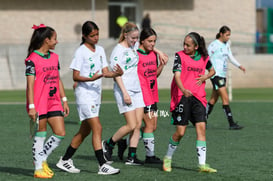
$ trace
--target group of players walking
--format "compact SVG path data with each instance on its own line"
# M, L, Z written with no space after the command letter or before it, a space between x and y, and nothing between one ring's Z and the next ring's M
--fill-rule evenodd
M168 55L155 48L157 33L151 28L145 28L140 33L137 26L133 23L127 22L122 28L118 44L114 48L110 57L110 69L109 71L104 48L98 45L99 37L99 28L93 21L86 21L82 27L82 41L80 47L76 50L70 67L73 71L74 89L76 100L77 108L81 124L79 129L68 146L65 153L56 164L58 168L71 173L79 173L80 169L74 166L72 158L85 138L92 132L92 144L99 167L98 174L106 175L119 174L120 170L112 166L112 155L114 147L118 144L118 157L123 161L123 154L128 146L128 155L125 161L126 165L141 165L145 163L162 164L163 171L172 172L172 157L183 136L190 121L195 127L197 135L196 145L198 158L198 171L203 172L218 172L206 163L206 121L219 96L222 98L223 107L229 123L229 129L234 130L242 129L243 127L234 122L229 105L226 88L226 75L228 58L236 66L245 72L245 68L239 64L233 56L228 43L231 31L227 26L221 27L215 41L211 43L207 51L204 38L194 31L185 36L182 50L176 53L173 65L173 80L171 86L171 102L170 106L171 116L171 123L176 126L176 131L170 138L166 154L163 161L155 155L155 144L154 132L157 126L157 109L158 95L157 78L161 73L168 60ZM27 96L27 109L29 117L33 119L39 114L39 126L33 142L33 158L35 167L34 178L53 178L54 172L48 167L47 158L58 145L65 136L64 119L69 113L69 109L64 89L59 73L60 68L58 55L52 52L57 44L57 34L53 28L41 24L33 27L34 31L30 43L26 60ZM102 128L99 117L103 77L114 79L114 94L119 112L126 119L126 124L122 126L106 140L102 140ZM146 153L146 158L144 162L137 158L137 148L140 137L144 141ZM206 79L212 79L213 91L209 103L206 99L205 84ZM52 129L53 135L45 142L46 136L47 122ZM144 120L144 127L140 126Z

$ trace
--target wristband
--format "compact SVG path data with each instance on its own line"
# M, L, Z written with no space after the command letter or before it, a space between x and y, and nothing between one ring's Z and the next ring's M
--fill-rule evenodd
M68 101L67 100L67 97L63 97L62 100L64 102Z
M29 109L34 109L35 107L35 105L33 104L29 104Z

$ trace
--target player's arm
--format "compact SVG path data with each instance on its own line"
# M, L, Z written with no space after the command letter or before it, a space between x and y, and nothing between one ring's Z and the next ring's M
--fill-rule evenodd
M246 69L237 61L233 55L230 47L228 43L229 50L228 55L230 61L233 65L237 67L245 73Z
M245 73L246 69L236 60L231 52L228 54L230 62L241 70Z
M157 68L157 77L159 77L163 69L165 64L163 63L161 62L163 61L159 61L159 64ZM157 65L158 63L158 56L156 62L157 60Z
M187 89L184 87L182 82L180 78L181 76L181 72L179 71L175 71L174 74L174 78L176 83L178 87L181 91L185 97L189 97L193 95L192 94L191 91Z
M125 87L122 79L121 76L118 76L114 78L118 85L121 90L121 91L123 95L124 102L128 105L131 105L132 103L131 98L127 91Z
M159 56L160 63L163 63L161 64L166 65L168 61L168 55L166 54L154 47L154 49L153 49Z
M196 78L197 82L197 85L202 85L202 83L206 81L208 79L212 77L215 73L215 71L211 62L209 61L211 60L209 60L206 65L206 69L208 70L208 73L204 75L200 74L198 78Z
M60 96L62 100L63 104L64 112L65 115L63 116L67 117L69 114L69 109L67 97L66 97L64 88L63 83L61 79L59 79L59 84Z
M35 120L36 111L34 103L34 88L35 76L33 75L27 75L27 93L28 105L27 105L29 109L28 114L31 119Z
M181 80L181 70L182 72L181 61L180 56L177 54L175 54L175 58L173 67L174 79L176 83L176 84L183 94L183 95L187 97L192 96L192 95L191 91L186 89L183 84Z
M28 60L24 63L26 64L26 68L25 72L27 84L27 88L26 92L27 96L27 103L30 104L26 106L28 106L28 114L31 119L35 120L36 111L34 103L34 92L35 76L36 74L35 69L35 64L30 60Z
M73 80L79 82L81 82L94 81L102 77L104 75L100 74L99 73L99 69L91 78L89 77L85 77L80 75L80 71L73 69Z
M113 67L113 71L109 71L108 67L105 67L102 69L103 77L109 78L113 78L118 76L122 76L123 75L123 71L121 67L117 64Z

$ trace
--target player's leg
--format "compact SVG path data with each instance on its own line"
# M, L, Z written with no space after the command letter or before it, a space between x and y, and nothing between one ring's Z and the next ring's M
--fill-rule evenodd
M172 161L172 157L177 148L178 144L179 146L180 141L184 135L186 130L187 125L177 125L176 127L176 131L170 138L168 146L167 152L163 160L163 170L167 172L171 172L172 168L171 165Z
M151 105L149 109L145 111L145 109L147 109L147 105L144 109L144 119L143 117L144 122L143 135L143 140L145 147L146 152L146 156L145 163L162 163L162 162L159 158L155 156L154 148L155 146L154 131L156 130L157 124L157 108L155 103L153 107L153 109Z
M72 139L71 143L70 144L67 148L65 153L63 157L61 157L59 161L56 165L59 168L65 171L72 173L79 173L80 171L79 169L75 167L72 159L71 159L81 144L84 140L90 133L91 129L87 120L83 120L85 121L82 121L79 131L76 134Z
M222 99L223 109L229 123L229 129L234 130L238 130L243 128L243 126L239 126L238 124L234 122L233 117L229 104L229 100L227 91L226 87L220 87L218 91L221 98Z
M210 99L209 100L206 107L206 114L208 120L208 115L212 112L213 108L219 97L218 91L217 91L219 87L219 78L220 77L216 76L215 77L211 79L212 85L213 87Z
M87 121L92 131L92 143L95 154L96 157L99 164L99 169L98 174L106 175L110 175L119 173L121 171L118 169L114 168L106 163L106 159L104 157L102 147L102 141L101 137L102 133L102 127L100 122L99 117L94 117L87 120Z
M128 112L124 114L126 120L130 120L130 122L135 122L136 124L135 128L134 129L131 133L130 138L129 149L128 153L128 157L125 163L125 164L130 165L142 165L143 163L143 162L137 159L137 157L136 152L139 140L140 134L140 130L142 122L144 112L143 107L139 107L141 108L136 108L134 111L129 114L127 114Z
M191 121L195 124L197 139L196 143L196 147L199 165L198 164L199 170L199 171L204 172L217 172L217 170L210 168L208 164L206 164L206 154L207 150L206 141L206 111L204 106L198 99L194 98L192 106L192 117Z
M63 113L60 111L49 112L48 115L48 123L52 129L53 133L53 135L49 137L45 144L44 145L44 150L43 148L44 156L43 167L48 173L53 175L53 171L48 167L47 161L46 161L48 156L58 147L60 143L63 139L65 135L65 130Z
M44 143L47 135L46 128L47 124L47 120L46 116L40 115L39 126L38 130L35 135L34 137L32 149L34 164L35 168L34 177L39 178L52 178L53 175L48 173L44 171L43 166L44 157L43 154Z
M196 123L196 132L197 136L196 147L198 159L199 164L198 167L200 172L206 172L213 173L217 172L217 170L213 168L212 168L207 164L206 163L206 153L207 149L206 142L206 127L205 122L200 122Z
M112 150L113 150L116 143L125 136L127 135L135 129L136 125L135 114L135 110L131 110L133 111L129 111L122 114L124 115L126 121L126 125L123 126L119 128L117 132L115 132L113 136L110 138L104 141L102 141L102 145L105 158L106 158L107 162L112 162ZM134 119L132 119L133 117Z

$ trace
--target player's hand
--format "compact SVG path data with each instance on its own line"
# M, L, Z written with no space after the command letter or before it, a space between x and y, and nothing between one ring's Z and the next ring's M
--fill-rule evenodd
M66 101L64 102L63 103L64 113L64 117L67 117L68 116L70 112L69 107L67 101Z
M201 86L203 82L208 78L206 77L208 76L204 75L199 74L198 76L200 77L196 78L197 82L195 83L200 86Z
M78 83L77 81L74 81L73 88L74 91L76 87L77 87Z
M28 115L31 119L35 121L35 119L36 111L34 107L33 109L29 109L28 114Z
M238 68L241 70L242 70L245 74L246 70L242 65Z
M131 98L129 94L127 93L126 92L123 96L125 104L129 105L128 106L132 104Z
M114 73L118 75L116 76L122 76L123 75L123 71L121 67L120 68L119 64L116 64L113 68Z
M159 59L161 64L166 65L168 61L168 55L164 53L160 53L159 55Z
M192 92L190 90L186 89L183 91L183 93L185 97L189 97L192 96Z
M90 81L94 81L104 76L102 75L104 74L99 74L99 69L90 79Z

